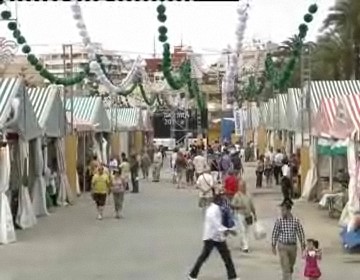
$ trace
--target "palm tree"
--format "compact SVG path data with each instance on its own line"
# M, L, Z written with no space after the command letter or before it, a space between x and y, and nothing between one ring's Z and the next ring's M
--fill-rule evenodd
M351 70L355 79L360 79L360 0L343 0L338 2L331 9L330 7L330 12L325 20L324 19L322 30L326 30L331 29L335 32L343 36L344 41L350 43L351 51L351 60L354 61L353 65Z

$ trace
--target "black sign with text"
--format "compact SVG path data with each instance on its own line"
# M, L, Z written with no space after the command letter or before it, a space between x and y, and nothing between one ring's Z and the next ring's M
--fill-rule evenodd
M154 112L153 118L154 138L170 138L171 136L172 122L176 123L173 125L175 138L177 141L185 137L186 133L192 133L194 138L196 137L197 131L197 110L183 110L179 109L174 112L170 110L161 110ZM204 111L201 117L201 126L203 130L208 128L207 111ZM173 118L172 114L176 115Z

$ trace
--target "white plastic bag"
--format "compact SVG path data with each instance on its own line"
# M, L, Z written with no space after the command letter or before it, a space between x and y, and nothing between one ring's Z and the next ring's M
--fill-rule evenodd
M254 238L257 240L265 239L266 237L266 232L264 227L260 222L256 222L254 225L254 229L253 230L254 234Z

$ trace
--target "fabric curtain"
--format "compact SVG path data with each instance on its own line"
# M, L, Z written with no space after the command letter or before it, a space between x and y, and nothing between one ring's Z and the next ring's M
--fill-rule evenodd
M19 189L18 209L16 219L16 224L23 229L32 228L37 222L30 196L28 186L29 185L25 186L24 176L28 176L28 171L29 149L29 143L19 139L14 151L14 161L15 167L13 171L17 173L16 175L17 185ZM26 180L28 185L29 180Z
M9 189L10 177L10 150L8 145L0 149L0 208L0 244L6 244L11 243L16 241L15 229L14 228L13 219L7 195L4 193Z
M65 139L63 138L57 138L55 144L57 160L57 161L59 184L58 204L64 206L68 204L73 202L74 198L66 172L65 155Z
M97 140L95 134L92 134L93 148L93 154L97 156L98 160L100 161L102 160L101 149L101 148L98 141Z
M42 147L42 138L39 137L30 143L31 149L33 149L34 161L33 171L35 176L34 180L34 184L32 190L32 195L33 201L32 201L34 212L36 216L44 216L49 215L46 205L46 184L44 174L44 163Z
M317 168L316 157L317 153L316 152L316 143L315 143L310 146L309 152L310 166L310 167L308 171L304 182L302 195L301 198L307 201L311 199L311 195L315 187L318 180Z
M346 205L343 210L342 214L339 221L340 225L347 226L356 212L360 211L360 203L359 199L360 189L360 162L357 162L356 157L357 152L354 141L349 141L347 148L347 157L349 178L348 193L348 201Z
M101 146L102 158L101 158L103 163L108 163L107 151L108 149L108 144L107 140L103 137L102 136L101 142Z

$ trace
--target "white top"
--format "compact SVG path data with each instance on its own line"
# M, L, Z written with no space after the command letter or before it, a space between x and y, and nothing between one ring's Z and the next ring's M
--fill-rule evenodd
M213 195L211 188L214 187L214 180L212 175L207 173L202 173L204 174L200 175L196 183L197 186L199 190L199 197L207 198L211 198Z
M177 154L175 151L173 154L172 152L171 159L171 164L172 168L174 168L176 163L177 155Z
M245 150L246 149L242 148L240 150L240 156L242 159L245 158Z
M156 153L154 155L154 163L162 163L162 154L160 151Z
M282 162L284 158L284 155L281 153L277 153L274 157L274 161L277 166L282 166L283 163Z
M193 162L195 169L195 171L196 173L200 173L204 172L207 166L207 162L204 156L200 155L198 155L194 157Z
M282 174L285 178L286 177L290 178L290 169L289 165L286 164L282 166Z
M206 240L211 240L219 242L225 241L225 237L224 232L229 229L225 227L222 224L222 217L220 207L214 203L211 203L209 207L206 209L204 225L203 238L204 242Z
M274 160L274 153L270 151L268 151L265 153L265 157L269 157L270 161L273 162Z
M111 170L116 169L117 169L119 165L117 160L115 159L114 159L110 161L109 164L110 169L113 169Z

